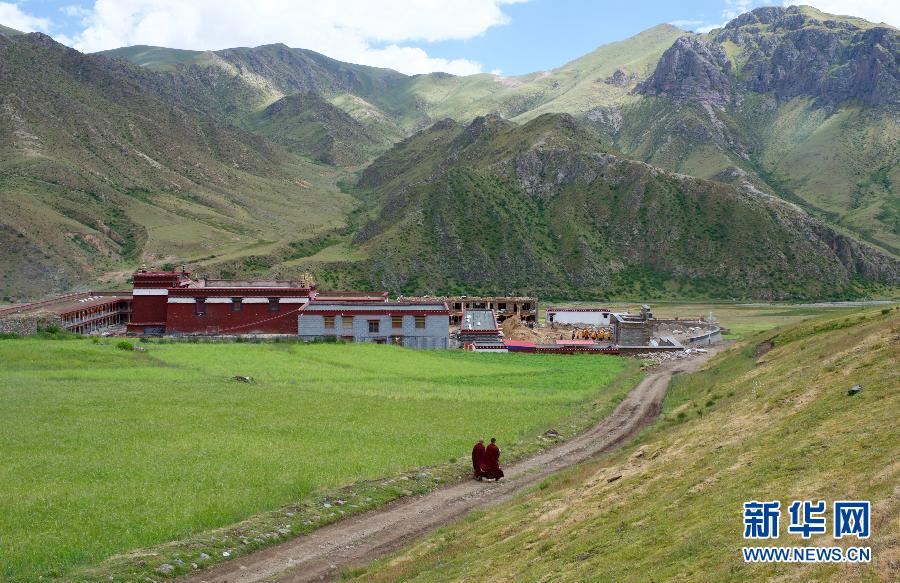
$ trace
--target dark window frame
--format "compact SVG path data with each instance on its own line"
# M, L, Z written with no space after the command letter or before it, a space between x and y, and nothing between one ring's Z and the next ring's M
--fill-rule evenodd
M280 312L280 305L279 298L269 298L268 303L268 312Z
M368 333L372 334L376 334L380 333L380 320L375 319L371 319L367 321L368 329Z
M231 309L232 312L238 312L242 311L243 304L242 302L242 298L232 298Z
M194 306L194 314L198 316L206 316L206 303L204 298L196 298Z

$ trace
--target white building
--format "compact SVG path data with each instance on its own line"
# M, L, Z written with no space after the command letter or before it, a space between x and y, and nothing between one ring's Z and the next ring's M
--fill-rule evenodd
M547 324L559 324L581 326L608 326L612 325L613 318L610 310L606 308L547 308L546 317Z

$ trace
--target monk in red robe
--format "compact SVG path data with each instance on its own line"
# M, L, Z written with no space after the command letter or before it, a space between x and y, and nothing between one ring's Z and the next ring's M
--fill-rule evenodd
M480 481L482 478L481 467L484 459L485 451L484 440L480 438L473 448L472 452L473 476L475 479Z
M481 468L481 473L484 478L498 480L505 475L500 467L499 459L500 457L500 449L496 444L496 438L491 438L491 443L485 449L484 457Z

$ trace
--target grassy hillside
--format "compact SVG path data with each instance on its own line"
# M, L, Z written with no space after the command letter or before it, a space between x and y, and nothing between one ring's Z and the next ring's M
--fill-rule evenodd
M452 476L463 470L473 440L490 432L510 446L509 452L533 449L536 435L578 414L589 418L597 405L602 415L630 386L611 382L635 371L626 361L612 357L571 360L548 356L478 355L449 351L416 351L370 345L237 344L224 345L142 343L143 351L122 351L112 340L64 339L0 339L0 397L7 406L0 411L0 514L0 538L5 542L0 574L4 581L36 581L40 576L68 581L82 577L77 568L94 566L110 556L182 538L191 540L175 557L154 555L148 570L179 557L191 563L203 551L220 559L223 549L235 554L273 542L269 537L257 539L247 530L207 537L203 533L291 504L292 513L276 512L275 527L297 533L343 514L433 483L360 483L357 491L337 491L343 486L452 462ZM352 500L345 508L323 509L321 495ZM233 375L251 375L251 385L230 380ZM147 551L133 555L127 567L134 568Z
M364 267L376 284L392 290L434 292L442 290L533 293L558 297L663 297L667 295L759 298L834 297L859 294L868 283L897 285L898 261L850 240L791 206L761 192L670 173L610 154L608 145L569 116L545 115L520 126L496 117L479 118L466 127L448 120L402 142L363 171L359 186L380 203L381 213L362 227L353 241L372 258Z
M0 246L0 297L26 298L71 288L115 275L145 261L202 263L218 257L259 251L259 246L308 237L343 225L345 216L355 203L335 185L344 174L290 154L259 136L226 124L220 117L190 108L190 95L171 96L171 77L100 57L85 56L40 34L0 38L0 62L6 82L0 89Z
M159 71L170 71L177 70L177 65L201 63L205 52L144 45L134 45L95 53L115 58L123 58L135 64Z
M303 93L284 97L263 109L250 115L244 123L255 132L261 134L284 146L288 150L327 164L342 166L358 165L392 145L355 118L327 101L316 93Z
M695 375L677 379L666 398L662 419L636 442L615 454L549 480L531 493L486 513L478 513L367 569L347 574L366 581L609 580L625 581L664 580L896 580L900 506L895 493L900 474L897 464L898 427L895 421L900 405L897 370L900 309L883 308L814 319L774 332L761 333L736 346ZM830 510L833 500L862 499L873 501L872 536L867 542L815 534L809 541L786 532L787 516L782 517L779 545L872 546L872 563L858 566L750 565L741 560L742 503L751 500L781 500L783 509L794 499L827 500ZM847 396L847 389L855 383L865 387L860 395Z
M0 25L0 34L7 35L7 36L24 34L22 32L12 28Z

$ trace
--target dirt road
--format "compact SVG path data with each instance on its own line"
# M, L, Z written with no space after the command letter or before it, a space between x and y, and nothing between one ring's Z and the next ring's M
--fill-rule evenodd
M635 387L608 417L582 434L505 468L506 478L498 483L463 481L420 496L399 500L378 509L326 526L307 535L222 564L193 576L188 580L198 583L246 583L266 581L301 582L336 578L344 568L362 565L402 547L415 539L476 509L484 509L507 500L553 473L614 449L633 436L657 417L670 380L674 373L696 371L712 354L662 365Z

